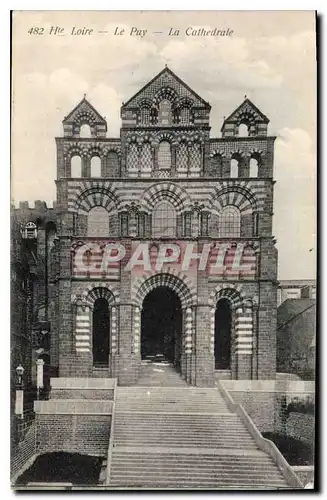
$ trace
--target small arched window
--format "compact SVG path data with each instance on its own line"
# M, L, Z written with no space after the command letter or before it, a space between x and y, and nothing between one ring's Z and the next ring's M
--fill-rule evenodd
M159 112L158 121L160 125L166 126L171 125L172 121L172 116L171 103L169 100L165 99L160 102L159 107Z
M100 157L96 156L93 156L91 159L91 177L101 177L101 161Z
M91 129L89 125L87 124L83 124L80 128L80 132L79 134L80 138L90 138L91 136Z
M31 221L27 223L26 224L24 228L21 232L24 239L36 239L37 237L37 227L35 223Z
M172 237L176 236L176 213L175 209L171 203L167 201L163 201L158 203L154 209L153 214L153 237Z
M244 123L241 123L238 128L238 136L241 137L248 137L249 135L249 129L248 124Z
M170 169L171 167L171 146L169 142L167 141L163 141L159 143L158 154L158 166L160 170Z
M82 177L82 166L81 157L78 155L73 155L71 158L71 177L74 178L78 178Z
M146 106L147 107L142 107L140 110L140 123L143 125L149 125L150 123L150 108Z
M241 221L240 210L236 206L232 205L227 205L223 210L220 216L219 225L219 237L240 237L240 225Z
M104 207L98 206L94 206L96 207L91 208L88 213L87 222L87 236L89 237L91 236L96 237L105 236L109 236L109 215L107 211Z
M233 158L231 161L230 176L232 178L237 178L239 175L239 162L237 159Z
M250 161L249 173L249 177L254 178L258 177L258 160L255 158L251 158Z
M189 107L183 107L180 112L180 123L184 125L186 125L190 123L190 111Z

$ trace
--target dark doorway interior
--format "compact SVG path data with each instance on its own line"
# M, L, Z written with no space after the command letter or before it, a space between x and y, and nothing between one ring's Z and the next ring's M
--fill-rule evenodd
M182 313L180 301L176 293L167 287L159 287L149 293L144 300L143 305L141 323L141 353L142 359L154 359L154 356L163 355L166 361L173 363L178 370L180 366L181 342L182 320Z
M232 321L231 311L228 300L222 299L218 301L215 314L215 347L214 351L215 357L215 369L230 369L230 355L231 333L231 319Z
M109 309L108 304L106 299L102 298L98 298L94 303L93 316L93 362L95 366L108 366L109 360L109 341L110 343L109 334L110 330Z

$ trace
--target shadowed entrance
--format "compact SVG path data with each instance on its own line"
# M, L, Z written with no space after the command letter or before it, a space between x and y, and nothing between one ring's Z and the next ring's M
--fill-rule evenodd
M225 370L230 369L230 354L231 332L231 326L232 318L230 306L228 300L224 299L220 299L217 304L215 315L215 347L214 351L215 359L215 369Z
M110 326L109 309L107 300L103 298L99 298L94 302L93 317L93 362L94 366L108 366L109 358L109 343L110 341L109 336Z
M180 300L174 291L164 286L160 286L148 293L143 302L141 322L141 355L142 359L154 359L160 355L168 362L173 363L178 370L180 369L181 342L182 320L182 313Z

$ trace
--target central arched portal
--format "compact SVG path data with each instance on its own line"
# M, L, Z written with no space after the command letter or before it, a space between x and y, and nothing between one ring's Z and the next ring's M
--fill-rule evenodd
M182 338L182 311L180 299L172 289L166 286L159 286L147 294L143 302L141 321L141 356L143 360L153 360L160 358L173 364L180 371L181 344Z

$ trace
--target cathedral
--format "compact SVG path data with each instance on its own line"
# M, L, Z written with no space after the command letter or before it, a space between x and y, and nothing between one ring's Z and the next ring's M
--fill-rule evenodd
M170 363L189 385L213 387L216 379L276 379L277 252L272 234L273 192L274 136L268 136L268 118L247 98L222 122L221 137L210 137L210 105L167 67L121 106L120 138L107 137L107 122L85 97L63 120L63 135L56 138L57 154L57 199L52 210L38 202L33 210L24 203L15 211L23 236L36 256L38 269L30 286L33 297L30 321L32 336L43 332L47 338L45 363L50 371L62 377L117 378L119 385L132 385L137 382L142 364L162 359Z

